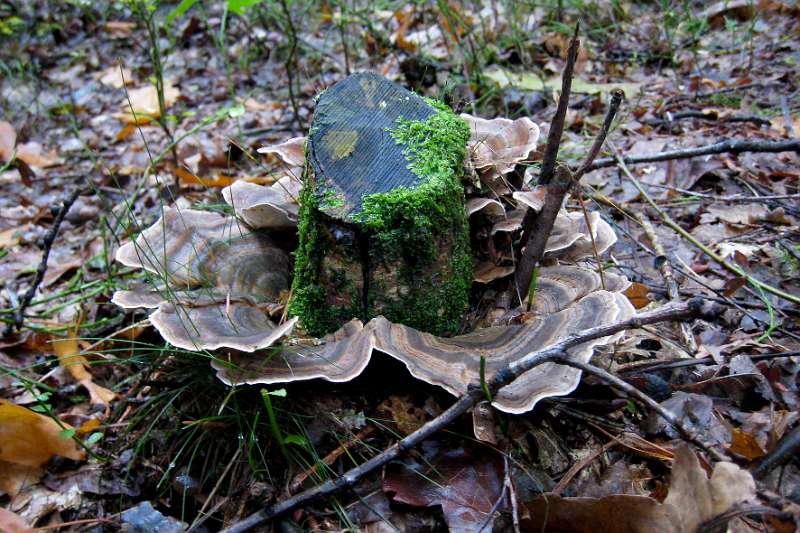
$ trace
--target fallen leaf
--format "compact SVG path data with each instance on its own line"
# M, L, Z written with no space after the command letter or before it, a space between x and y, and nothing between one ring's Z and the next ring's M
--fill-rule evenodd
M495 82L501 87L514 87L521 90L539 92L549 89L554 90L561 90L561 77L554 77L546 80L531 73L516 74L500 67L492 67L485 72L486 77ZM635 96L641 88L641 84L632 82L606 83L594 83L575 77L572 82L572 93L586 93L590 94L607 93L616 88L623 90L628 98Z
M89 364L88 360L82 355L77 338L54 338L52 341L53 350L58 358L60 366L65 367L70 374L75 380L86 388L89 393L92 404L106 406L117 396L114 392L107 389L94 383L92 376L87 368Z
M33 531L23 520L23 519L16 514L6 509L0 508L0 532L5 533L29 533Z
M133 77L132 73L129 69L125 68L120 69L120 66L111 66L96 75L101 84L114 88L119 89L127 85L131 85L133 81Z
M755 482L749 472L730 462L720 462L715 465L710 479L706 473L694 452L686 445L682 444L677 449L672 471L672 478L669 493L663 504L672 508L669 512L678 531L696 531L703 522L719 516L739 504L757 501Z
M154 85L148 85L136 89L132 89L127 92L127 97L121 105L122 112L114 116L126 124L147 124L153 119L157 119L162 115L159 106L158 93ZM180 90L166 81L164 88L164 103L166 108L170 107L177 99L180 95Z
M686 445L682 444L676 449L669 492L663 504L651 497L617 494L600 498L564 498L551 494L541 496L524 504L529 516L522 519L522 531L545 531L587 533L602 531L685 533L697 531L701 524L724 513L741 504L756 501L755 483L750 473L729 462L720 462L715 465L711 477L707 476L696 455Z
M59 159L55 150L46 151L41 144L34 142L28 142L17 146L17 158L23 161L32 167L45 168L59 164Z
M628 289L622 292L636 309L640 309L646 306L650 303L649 294L649 290L647 286L641 283L633 282Z
M393 395L382 402L377 408L378 411L382 411L390 416L396 425L399 432L404 435L409 435L421 427L429 420L424 410L414 405L410 398Z
M0 231L0 249L6 248L10 248L14 246L19 243L20 237L20 227L13 227L6 230Z
M72 429L67 425L58 423L50 418L0 398L0 461L6 461L13 464L36 468L46 463L52 456L56 455L75 460L85 460L85 453L74 441L63 434L64 429Z
M122 38L129 37L137 25L133 22L123 21L108 21L105 25L105 29L112 38Z
M0 121L0 161L7 162L11 160L16 143L16 132L13 126L8 122L4 121Z
M0 460L0 472L4 473L0 477L0 491L4 492L9 495L14 496L29 488L37 483L43 474L42 468L18 464L7 461Z
M408 459L402 464L389 466L383 482L383 489L394 502L421 507L440 505L450 531L463 533L478 532L488 519L487 531L491 531L492 518L489 513L503 491L503 479L502 464L495 453L472 451L463 447L436 454L422 464L413 459Z
M739 428L734 428L732 431L731 444L727 451L736 454L750 461L764 456L766 452L758 442L756 436Z
M237 181L237 178L220 173L207 177L200 177L183 168L178 167L175 172L180 181L181 185L199 185L210 188L221 188L230 186Z

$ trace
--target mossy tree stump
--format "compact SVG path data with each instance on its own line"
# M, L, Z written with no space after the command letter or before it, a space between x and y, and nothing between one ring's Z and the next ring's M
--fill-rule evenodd
M466 123L445 106L419 96L382 77L367 72L348 77L319 96L309 138L299 221L299 246L297 250L290 313L300 316L301 323L310 334L319 335L335 330L355 316L365 321L377 315L437 334L455 333L466 307L472 275L472 258L461 181L469 129Z

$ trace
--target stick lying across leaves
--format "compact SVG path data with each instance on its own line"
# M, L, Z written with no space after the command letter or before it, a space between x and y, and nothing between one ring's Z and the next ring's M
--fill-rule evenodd
M637 315L627 320L589 329L580 334L574 334L543 350L534 352L498 371L486 384L492 394L512 382L525 372L544 363L557 362L580 368L631 394L653 408L689 440L709 452L717 459L723 459L724 455L710 449L696 436L683 427L678 420L641 392L619 379L596 367L589 365L579 365L570 360L567 350L589 341L609 336L619 332L661 322L719 315L719 306L697 297L686 302L669 306L650 312ZM449 408L436 418L366 462L350 470L340 477L329 481L282 501L224 529L221 533L240 533L251 529L314 499L330 495L353 485L364 476L387 464L456 420L479 402L485 398L485 390L476 382Z
M714 154L729 153L757 152L772 153L787 152L791 151L800 152L800 140L792 139L793 140L771 141L728 140L709 145L669 151L653 154L638 156L628 156L623 158L623 162L627 164L636 164L688 158ZM615 157L597 159L588 167L587 171L613 166L618 163Z

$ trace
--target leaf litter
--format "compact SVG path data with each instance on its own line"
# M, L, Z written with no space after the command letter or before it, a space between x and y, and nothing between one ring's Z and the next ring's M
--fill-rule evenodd
M353 70L369 68L430 96L442 96L477 120L504 117L524 124L476 147L484 158L467 193L486 200L470 216L480 250L479 288L468 321L489 323L508 314L501 285L515 269L508 245L523 218L516 205L538 205L533 179L553 112L570 26L580 18L585 31L561 153L577 165L602 121L607 90L624 86L628 97L611 140L625 155L644 155L710 144L721 138L779 141L800 134L797 80L792 77L798 13L794 5L770 0L755 10L743 3L671 6L666 12L628 2L583 8L569 2L560 14L538 5L517 17L506 3L456 6L467 16L454 16L450 2L417 8L398 6L368 15L352 5L290 3L291 26L279 6L256 2L239 12L221 2L190 9L167 24L168 4L155 10L163 61L166 109L159 104L143 20L127 7L61 6L36 2L0 9L0 29L16 16L29 26L4 41L21 60L0 82L5 112L0 128L0 296L3 320L10 320L42 259L42 244L60 203L78 186L82 192L54 241L44 279L25 313L24 327L0 343L0 443L3 477L0 525L9 530L109 517L107 528L187 520L215 531L278 499L285 484L305 473L306 487L339 475L440 414L453 397L412 378L399 362L379 356L351 383L310 382L228 388L216 381L206 362L227 368L242 356L235 349L195 354L165 344L142 311L120 310L109 303L115 291L137 282L166 301L201 301L202 281L190 299L166 287L167 280L113 263L118 248L155 222L170 204L232 215L244 201L244 225L276 227L275 245L291 251L297 204L292 182L302 174L303 142L318 93ZM727 303L717 320L690 324L698 351L688 351L677 325L651 326L597 351L593 360L647 393L734 462L713 462L686 447L672 427L623 394L586 375L569 397L544 400L528 415L472 415L404 459L357 483L356 492L378 512L366 511L348 494L301 508L288 519L312 530L358 528L480 530L558 530L696 531L702 523L744 530L790 531L796 524L800 473L794 456L755 481L750 473L792 436L798 416L797 304L761 292L663 225L635 186L614 168L597 169L584 178L583 198L617 236L602 266L635 282L624 294L641 311L663 306L669 297L659 262L671 263L682 297L699 295ZM791 294L800 293L799 156L787 152L724 154L630 166L649 196L699 242L758 278ZM647 216L666 252L658 256L635 214ZM267 315L279 322L288 296L277 291ZM535 128L543 131L536 150L512 137ZM333 423L327 412L363 420L357 428ZM487 165L493 151L507 154L519 148L520 154ZM266 405L256 387L276 393ZM475 433L494 444L469 444ZM290 30L301 45L292 54ZM227 311L244 304L232 298Z

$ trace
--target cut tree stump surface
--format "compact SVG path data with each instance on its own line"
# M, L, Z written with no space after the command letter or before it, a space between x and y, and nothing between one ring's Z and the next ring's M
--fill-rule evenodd
M399 118L423 121L437 112L423 98L382 77L372 73L359 73L351 76L322 93L319 97L309 138L308 158L317 180L317 193L320 199L339 198L340 202L323 202L321 208L325 213L338 218L346 218L361 211L363 197L378 193L388 192L401 187L413 189L421 180L408 167L408 161L403 153L404 147L394 140L388 131L397 127Z
M469 130L468 124L443 105L421 97L384 78L370 73L358 73L347 78L320 94L310 133L299 217L299 245L297 249L290 312L298 316L305 331L318 336L334 331L353 318L368 320L378 315L436 334L456 333L467 303L472 276L472 260L461 180Z

